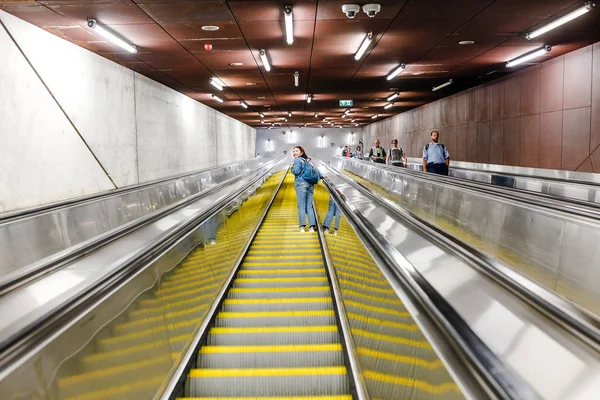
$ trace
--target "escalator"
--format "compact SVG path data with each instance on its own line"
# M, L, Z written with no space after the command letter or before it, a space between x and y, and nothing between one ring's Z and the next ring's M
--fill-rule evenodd
M425 398L462 399L462 394L433 349L348 223L343 221L338 235L298 231L294 178L288 172L220 303L212 315L208 312L231 269L231 254L245 246L252 224L244 224L240 214L256 214L254 203L262 203L252 196L224 220L215 222L216 235L207 232L203 244L190 253L151 291L141 296L60 369L55 399L114 399L153 398L165 388L165 372L182 362L184 349L200 323L208 318L211 322L176 397L180 399L310 399L347 400L358 398L348 353L356 354L364 366L364 380L376 399ZM325 188L318 185L315 196L315 203L321 222L327 197ZM347 319L354 343L344 340L340 319ZM334 277L330 275L325 256L336 266ZM333 278L340 289L337 299L331 283ZM338 315L336 303L344 302L342 315ZM167 330L156 327L167 324Z

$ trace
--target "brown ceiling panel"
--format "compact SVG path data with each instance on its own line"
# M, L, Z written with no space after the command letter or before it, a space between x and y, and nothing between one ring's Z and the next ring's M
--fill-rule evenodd
M253 125L260 125L259 111L267 111L270 120L290 109L295 113L286 124L324 124L313 117L314 111L329 116L338 123L349 123L340 117L344 109L339 107L338 99L352 99L355 105L349 115L362 123L372 123L371 114L380 114L378 120L556 57L600 40L600 11L596 10L532 41L525 40L524 33L544 22L557 18L582 4L582 0L379 0L383 10L374 18L368 18L361 10L355 19L348 19L340 9L345 0L292 0L288 1L262 0L33 0L14 1L0 0L0 8L63 38L160 82L214 108ZM86 27L85 20L92 17L138 47L138 54L130 54L104 41ZM506 69L505 64L508 60L538 48L545 44L553 45L552 52L514 69ZM286 44L283 8L287 4L292 5L294 18L294 45ZM227 101L223 104L217 103L209 96L215 89L207 83L210 75L216 75L229 86L220 94ZM356 62L353 57L370 30L376 36L362 59ZM397 89L401 92L392 110L383 110L387 96ZM384 78L402 62L408 66L402 74L390 81ZM265 71L258 53L265 48L273 70ZM432 92L431 88L453 78L454 84L438 92ZM299 87L293 86L295 70L301 74ZM305 93L315 94L313 103L306 104ZM203 25L217 25L218 31L204 31ZM251 107L246 111L239 106L241 98ZM462 40L474 40L474 45L458 45ZM210 51L205 50L206 43L213 45ZM466 128L457 132L466 137Z
M199 0L163 1L135 0L136 4L147 14L159 24L182 24L197 23L201 20L211 24L234 22L233 16L224 0L219 1L215 0Z
M304 0L286 1L284 2L275 0L265 1L232 0L228 2L234 15L238 22L253 22L276 21L282 21L284 18L283 7L291 4L293 17L294 21L314 21L316 14L316 0Z
M152 19L134 3L128 0L90 1L40 1L39 2L58 14L63 16L78 24L85 25L88 18L94 18L100 23L104 25L133 24L146 24L153 23Z

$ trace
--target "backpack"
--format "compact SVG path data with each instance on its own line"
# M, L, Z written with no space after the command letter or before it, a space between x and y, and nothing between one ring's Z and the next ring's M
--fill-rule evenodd
M445 144L444 146L444 144L440 144L442 148L443 154L444 156L446 152ZM429 145L430 144L426 144L425 146L425 150L428 151Z
M319 181L319 177L320 177L319 173L316 169L309 161L305 160L304 161L304 167L301 173L302 178L308 183L314 185L318 183Z
M389 151L390 158L390 162L402 162L402 154L403 152L401 148L391 148Z

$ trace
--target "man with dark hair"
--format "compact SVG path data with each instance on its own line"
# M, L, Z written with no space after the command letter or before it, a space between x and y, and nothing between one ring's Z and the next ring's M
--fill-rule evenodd
M448 170L450 159L449 152L444 144L439 143L439 132L435 130L431 132L431 142L424 147L423 152L423 171L444 175L448 175Z
M385 163L386 158L386 154L385 150L381 147L380 148L380 143L379 139L375 139L375 147L372 147L369 154L369 159L374 162L377 163Z

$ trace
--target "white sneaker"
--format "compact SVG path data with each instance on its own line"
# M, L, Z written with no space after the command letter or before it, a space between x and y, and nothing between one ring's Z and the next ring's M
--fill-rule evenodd
M300 232L305 232L305 227L303 226L300 227Z
M215 245L216 244L216 240L212 239L211 239L209 243L211 245Z
M328 228L324 228L324 234L329 234L330 233L330 229Z
M335 229L334 234L336 237L338 235L338 231L339 230Z
M315 232L315 230L313 226L311 226L310 228L309 226L308 232Z

